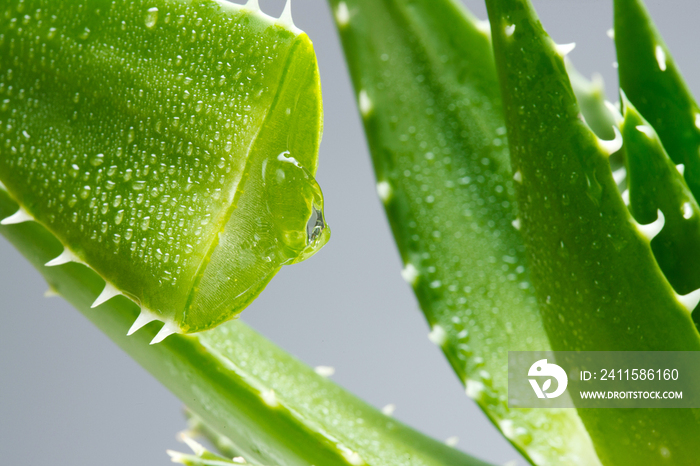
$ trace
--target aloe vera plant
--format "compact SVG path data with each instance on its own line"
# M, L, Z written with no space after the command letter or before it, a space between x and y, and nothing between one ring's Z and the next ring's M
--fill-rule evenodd
M0 31L3 144L0 148L0 230L44 274L48 283L187 404L200 433L210 438L223 456L208 451L185 435L193 454L171 453L173 460L191 465L252 464L476 465L484 463L409 429L338 388L239 322L226 322L250 303L282 265L305 260L328 240L320 190L314 181L321 128L319 75L309 39L293 25L288 3L280 20L262 14L254 0L242 7L214 1L169 0L84 4L20 0L8 4ZM699 429L696 410L546 409L509 408L507 401L507 352L517 350L698 351L699 337L691 313L700 299L696 266L699 210L696 198L698 109L640 0L615 0L615 31L622 95L619 109L604 105L600 87L585 81L564 60L569 48L549 39L528 0L486 0L489 22L478 21L454 0L328 0L346 55L377 178L377 188L404 264L402 275L414 290L430 327L430 339L441 348L468 394L530 464L626 465L631 464L695 465L694 439Z

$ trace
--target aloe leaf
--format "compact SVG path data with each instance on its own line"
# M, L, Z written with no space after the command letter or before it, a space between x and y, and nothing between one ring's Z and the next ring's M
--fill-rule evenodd
M278 20L264 15L254 2L248 7L212 0L139 0L125 4L104 0L83 3L65 0L7 0L0 21L0 121L3 142L0 160L0 180L22 208L4 223L34 219L50 230L65 247L49 265L75 261L87 264L105 280L104 294L93 304L97 305L121 293L138 303L143 310L135 327L156 319L166 323L155 342L174 332L188 333L204 330L235 316L256 297L281 266L308 258L329 239L322 215L323 199L315 179L322 120L319 76L310 38L293 26L288 12ZM307 222L315 218L317 227L307 233Z
M700 350L700 339L689 314L698 302L676 294L657 265L649 241L662 225L661 217L653 225L641 226L630 217L611 174L608 156L619 148L621 137L612 142L598 139L583 122L565 68L561 50L545 33L530 3L525 0L487 0L495 53L503 97L513 169L521 173L522 181L516 188L523 235L532 265L532 279L552 347L556 350L641 351ZM650 409L640 410L610 409L578 410L604 465L649 464L693 464L698 456L693 440L700 432L700 425L693 410Z
M620 86L644 118L654 127L660 138L667 153L676 164L685 164L685 180L696 198L700 197L700 158L697 151L700 146L700 110L662 38L641 0L614 0L614 26Z
M334 0L330 1L346 54L377 177L377 192L383 201L404 265L402 275L413 288L431 328L430 337L443 350L470 397L474 399L494 423L526 457L538 464L594 465L598 462L587 434L573 410L542 410L510 409L507 405L507 351L550 349L529 280L522 239L511 223L516 219L514 192L499 92L489 36L463 8L450 1Z
M63 248L61 243L37 222L0 226L0 231L44 276L51 287L71 303L108 336L183 401L213 430L221 433L231 440L237 452L247 460L269 465L306 466L312 464L328 466L341 465L394 466L398 464L413 466L443 466L452 465L477 466L486 464L412 430L359 400L274 345L240 322L232 321L205 332L188 335L174 335L157 345L148 345L159 330L153 322L132 336L125 335L140 309L130 300L121 296L108 301L98 310L89 307L104 285L98 274L81 264L71 263L55 267L44 267L45 262ZM0 215L6 216L18 208L5 191L0 190Z
M629 206L630 210L636 221L643 224L650 223L655 220L659 210L664 214L664 227L651 243L654 255L661 269L677 293L688 294L700 288L700 271L697 266L700 261L700 208L684 180L682 173L684 167L675 165L667 154L656 132L629 101L623 98L624 106L624 121L621 128L624 141L623 149L626 153Z

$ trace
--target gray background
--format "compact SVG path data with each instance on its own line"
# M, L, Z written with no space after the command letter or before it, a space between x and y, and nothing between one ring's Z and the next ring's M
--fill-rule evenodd
M411 291L400 277L400 261L377 196L368 153L339 44L328 7L323 0L294 0L293 13L297 25L308 33L316 46L324 91L325 129L318 179L325 193L328 220L334 233L331 241L315 258L301 264L284 268L255 303L243 315L243 320L310 365L331 365L337 369L332 379L379 408L391 402L397 405L395 417L441 440L457 435L460 439L457 447L500 465L519 457L464 392L439 350L426 337L428 330ZM187 449L175 441L175 433L185 427L179 401L60 298L43 299L46 286L37 272L0 236L0 310L4 322L0 329L0 464L43 465L168 465L165 448ZM605 34L613 23L610 0L534 0L544 24L557 43L577 42L577 48L570 56L585 75L598 71L605 77L611 99L616 92L613 43ZM700 63L695 60L700 2L693 0L649 0L649 5L666 40L696 94L700 83ZM264 10L272 15L281 12L283 0L260 0ZM466 0L467 6L481 18L487 17L481 0ZM309 283L315 284L313 303Z

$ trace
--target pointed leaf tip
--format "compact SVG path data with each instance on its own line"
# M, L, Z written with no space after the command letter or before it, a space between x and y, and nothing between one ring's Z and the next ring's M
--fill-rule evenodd
M665 222L665 218L661 210L657 210L657 220L649 224L642 225L633 220L639 232L650 241L663 229Z
M337 24L341 27L346 26L350 21L350 13L346 3L341 1L335 10L335 17Z
M95 308L107 301L113 297L117 296L122 294L115 286L110 283L106 281L105 286L103 290L91 306L91 308Z
M203 455L206 451L203 445L198 442L188 435L187 432L182 432L178 435L178 439L184 443L191 449L193 453L199 456Z
M694 310L700 302L700 288L694 291L685 295L677 295L678 300L690 313Z
M291 4L291 0L287 0L284 8L278 20L279 23L284 26L295 32L301 32L294 23L292 16Z
M71 251L69 249L65 248L63 252L58 256L45 264L46 267L50 267L62 265L70 262L83 263L83 261L79 258Z
M35 220L24 208L20 206L18 210L13 214L0 221L0 225L12 225Z
M562 57L564 57L574 50L575 46L576 48L576 43L569 43L565 44L554 44L555 49L558 55Z
M179 329L175 323L171 322L166 322L150 343L152 345L162 342L164 339L173 334L178 333Z
M605 140L598 138L597 140L599 148L608 156L613 154L618 151L622 147L623 141L622 136L619 130L616 126L613 126L613 130L615 134L614 139L610 140Z
M246 4L245 3L245 7L250 9L254 11L260 11L259 2L259 0L248 0Z
M157 316L146 308L141 308L141 312L128 331L126 336L130 336L144 326L153 321L158 320Z

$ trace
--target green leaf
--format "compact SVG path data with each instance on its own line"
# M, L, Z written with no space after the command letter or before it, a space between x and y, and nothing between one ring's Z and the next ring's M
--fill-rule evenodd
M499 92L489 36L465 10L452 1L334 0L330 1L347 58L376 173L378 193L383 202L404 264L403 276L413 288L431 328L430 339L439 344L468 392L502 432L528 459L539 464L597 465L592 445L576 414L570 410L542 410L510 409L507 404L507 358L509 350L545 350L550 348L529 280L522 239L512 223L516 218L513 186Z
M517 190L523 233L532 266L532 278L551 344L554 350L639 351L700 350L700 338L690 317L691 304L675 293L657 265L648 239L657 229L641 227L631 218L619 194L611 173L608 157L620 145L598 139L582 121L559 50L544 31L530 3L525 0L487 0L508 131L513 167L523 175ZM646 410L602 409L578 410L604 465L645 464L694 464L698 455L693 441L700 433L700 425L693 410L650 409Z
M319 76L310 39L285 19L275 20L254 9L212 0L140 0L121 4L107 0L83 3L66 0L7 0L0 22L0 152L0 179L22 210L4 223L33 219L47 227L66 247L50 264L78 261L87 264L107 282L97 305L119 293L129 297L143 308L137 326L156 319L166 323L156 341L174 332L190 333L206 329L235 316L256 297L282 265L309 258L330 236L322 218L323 198L315 179L322 120ZM307 233L307 222L316 220L316 226Z
M667 278L678 294L688 294L700 288L700 270L697 266L700 261L700 208L681 175L682 166L676 166L670 159L651 125L639 114L635 108L623 95L624 111L624 121L621 128L624 141L623 149L626 154L630 210L635 219L642 224L650 223L655 220L659 209L664 215L664 227L651 243L655 258Z
M675 163L685 165L685 180L696 198L700 197L700 158L697 153L700 146L700 111L670 53L641 0L614 0L614 20L615 42L619 72L620 87L646 120L651 124L658 134L668 154Z
M64 297L116 343L177 396L213 430L224 435L233 442L235 450L248 460L266 464L292 466L324 465L411 466L483 466L487 465L441 443L428 438L390 418L351 395L277 347L240 322L231 321L211 330L190 335L174 335L157 345L148 345L158 331L158 326L152 323L136 334L127 337L126 332L140 310L133 302L122 296L110 300L98 309L90 309L91 304L102 288L102 279L90 269L81 264L72 263L54 267L44 267L44 263L62 249L60 242L35 221L16 225L0 226L0 230L44 276L51 287ZM17 204L0 188L0 215L8 215L17 209Z

